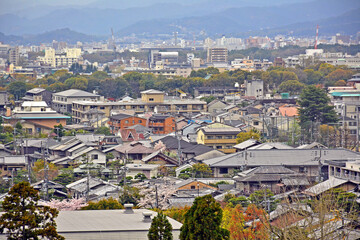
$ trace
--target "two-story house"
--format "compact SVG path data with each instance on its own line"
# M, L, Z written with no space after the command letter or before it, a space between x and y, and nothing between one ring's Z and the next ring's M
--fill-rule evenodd
M237 134L241 133L241 129L229 126L222 124L214 124L202 127L197 130L197 143L206 145L225 153L232 153L237 152L233 145L236 145L236 140Z
M60 113L71 113L72 111L72 103L75 101L95 101L100 99L100 96L96 94L90 93L82 90L74 89L70 89L68 90L56 93L53 94L52 101L52 105L53 109Z

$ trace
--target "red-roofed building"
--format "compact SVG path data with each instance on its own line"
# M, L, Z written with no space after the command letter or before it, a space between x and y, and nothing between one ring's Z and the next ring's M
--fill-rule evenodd
M291 117L298 116L298 107L291 106L287 105L282 105L284 106L279 107L280 114L285 117L288 116L286 117Z

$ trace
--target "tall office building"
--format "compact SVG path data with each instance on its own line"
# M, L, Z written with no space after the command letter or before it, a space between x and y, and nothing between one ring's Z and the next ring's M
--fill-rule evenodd
M207 57L207 62L212 63L227 63L228 61L228 52L227 48L208 48Z

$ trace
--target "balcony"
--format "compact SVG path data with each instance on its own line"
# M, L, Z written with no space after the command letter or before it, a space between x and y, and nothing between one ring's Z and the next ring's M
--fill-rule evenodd
M204 142L204 144L234 144L235 146L236 142L236 139L205 139Z

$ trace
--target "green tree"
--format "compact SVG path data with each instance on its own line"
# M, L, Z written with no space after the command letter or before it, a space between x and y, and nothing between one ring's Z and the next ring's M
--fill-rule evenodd
M305 84L298 82L300 81L294 80L288 80L286 81L281 83L279 87L279 90L282 92L288 92L292 94L297 94L301 92L301 91L305 86Z
M16 101L17 100L18 100L25 96L25 94L27 90L27 86L25 82L20 81L16 81L11 83L7 86L7 90L10 94L14 95Z
M193 177L198 178L211 177L212 173L212 171L210 167L206 164L202 163L197 163L193 165L192 166L191 171L193 175Z
M302 92L298 101L299 107L300 105L299 112L300 126L305 126L307 122L319 122L323 124L330 123L334 123L338 121L338 118L335 111L333 106L329 105L330 101L329 97L327 96L325 91L315 86L311 85L304 88Z
M123 205L129 203L131 203L135 205L136 206L142 196L141 194L140 196L140 192L138 188L128 186L124 186L122 190L120 191L119 202Z
M107 127L100 127L96 129L95 132L97 134L102 134L107 135L105 136L111 135L110 129Z
M237 135L236 142L239 143L243 142L250 139L260 140L260 133L258 133L258 132L254 130L250 130L249 132L241 132Z
M225 229L221 228L222 214L222 210L219 203L210 195L204 195L206 196L196 198L192 206L189 211L185 214L185 220L183 225L180 230L180 240L192 240L199 239L216 240L229 239L229 231Z
M266 208L270 207L270 211L276 210L275 209L278 202L276 201L275 201L273 197L275 195L268 189L262 189L264 190L260 190L256 191L249 196L248 200L260 208L268 209Z
M160 212L158 215L153 218L148 234L148 239L151 240L171 240L173 239L172 232L172 226L164 214Z
M217 98L214 96L208 96L206 97L202 97L200 100L204 101L208 104Z
M87 206L80 208L83 210L101 210L118 209L122 209L124 208L122 204L120 204L118 200L111 197L107 199L102 199L97 202L94 202L90 201Z
M4 230L8 235L8 239L14 240L17 239L34 239L34 240L42 238L51 239L65 239L57 233L55 219L58 214L58 210L45 206L38 206L38 202L40 198L37 190L30 186L29 182L21 182L21 183L14 185L10 190L3 203L3 208L5 212L0 218L0 231L4 234Z

